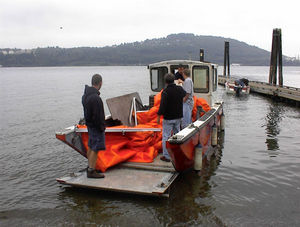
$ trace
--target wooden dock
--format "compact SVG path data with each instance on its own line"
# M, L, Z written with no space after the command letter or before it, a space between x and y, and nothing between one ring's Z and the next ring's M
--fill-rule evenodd
M273 30L272 47L270 65L269 79L269 83L256 81L249 81L250 93L257 93L263 95L268 96L274 99L274 100L281 101L296 105L298 108L300 105L300 88L291 87L287 86L283 86L282 61L282 46L281 29L277 28ZM234 81L238 79L231 76L230 72L229 49L229 42L225 41L224 52L224 61L223 76L218 76L218 83L225 86L226 80ZM277 71L278 72L278 81L277 79ZM277 81L279 82L277 86Z
M300 106L300 88L298 88L286 86L273 85L265 82L253 81L249 81L250 89L250 93L257 93L263 95L268 96L276 100L285 102L293 104L297 106ZM225 85L225 81L229 79L224 76L218 76L218 83L221 85ZM238 78L236 78L230 77L230 80L234 80Z

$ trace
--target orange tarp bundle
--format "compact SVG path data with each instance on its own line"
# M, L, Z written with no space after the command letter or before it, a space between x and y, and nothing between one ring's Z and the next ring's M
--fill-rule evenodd
M158 152L161 148L161 132L145 131L147 132L125 132L125 135L121 132L105 132L105 138L106 150L98 151L98 158L96 164L96 168L105 173L106 169L117 164L125 161L134 162L152 162L155 157L157 156ZM84 145L87 150L88 148L88 133L82 133L82 140ZM151 128L147 125L139 125L134 128ZM116 126L114 127L107 127L110 128L131 128L124 126ZM82 128L87 126L79 125ZM162 126L157 125L156 129Z
M211 109L209 105L206 100L202 98L198 98L195 96L193 97L194 101L194 104L192 112L192 120L194 121L196 120L197 110L197 106L202 106L203 110L206 112L210 110ZM203 113L201 113L201 116L205 114Z
M159 132L147 131L145 132L105 132L105 138L106 150L98 152L98 157L96 165L96 169L100 169L104 173L108 168L125 161L132 162L152 162L154 159L162 149L162 131ZM149 111L137 113L137 117L139 125L133 128L158 128L162 129L162 125L157 123L157 113L159 108L161 96L161 92L154 97L154 105ZM197 105L201 104L205 111L209 110L210 108L206 101L204 99L194 98L194 103L193 116L196 115ZM87 150L88 148L88 133L82 133L82 140L84 145ZM133 127L121 126L116 126L112 127L107 128L131 128ZM84 125L78 125L78 127L83 128L87 127Z

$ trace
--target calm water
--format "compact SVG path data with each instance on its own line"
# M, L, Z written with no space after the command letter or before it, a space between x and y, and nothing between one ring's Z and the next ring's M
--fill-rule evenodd
M98 73L103 74L104 82L101 97L105 99L138 90L144 102L148 104L149 84L147 67L54 67L52 68L0 68L0 226L58 226L102 224L106 226L222 226L300 226L300 108L288 106L257 95L251 95L245 98L238 98L224 93L224 88L220 86L217 95L225 101L226 129L217 157L212 159L209 165L204 168L201 177L192 172L181 175L172 188L172 193L170 199L162 199L87 190L70 189L56 183L55 178L86 167L87 161L75 151L55 139L55 132L65 127L75 124L82 115L81 97L85 84L90 84L91 74ZM268 67L232 67L233 74L267 82L268 74ZM300 87L300 67L284 68L284 85Z

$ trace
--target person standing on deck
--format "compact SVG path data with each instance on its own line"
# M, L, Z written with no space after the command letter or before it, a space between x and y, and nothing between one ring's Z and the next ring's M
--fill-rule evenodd
M183 83L184 79L185 80L183 76L183 73L184 67L181 63L180 65L179 63L178 70L175 75L175 80L178 80L179 83Z
M103 104L102 100L99 95L101 95L99 91L102 85L102 77L98 74L94 74L91 81L92 86L85 85L84 95L82 97L82 101L84 113L84 116L88 130L88 135L89 135L87 155L88 160L87 177L90 178L103 178L104 174L95 169L97 159L99 150L105 150L105 120Z
M161 158L162 161L170 162L170 157L166 147L166 142L171 135L176 133L180 131L180 127L181 119L183 116L183 98L185 97L186 93L181 86L177 86L174 82L175 76L172 74L165 74L165 82L167 86L163 91L161 95L161 100L159 109L157 115L158 115L157 119L157 123L159 124L161 115L163 116L163 120L162 127L163 125L162 139L163 155Z
M183 111L182 128L184 128L190 124L191 122L192 124L192 112L194 104L193 95L194 95L193 88L193 82L190 77L190 70L188 69L184 69L183 74L184 79L185 79L183 83L183 88L186 92L186 94L184 98L183 99Z

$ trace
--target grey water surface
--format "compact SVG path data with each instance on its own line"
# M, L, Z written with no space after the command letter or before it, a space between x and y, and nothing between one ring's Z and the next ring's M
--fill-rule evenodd
M103 100L116 96L138 91L144 103L148 103L148 97L150 90L150 81L146 67L68 67L0 68L0 226L72 226L76 225L123 226L300 226L300 108L281 103L277 103L268 98L253 94L246 97L236 97L225 93L220 85L216 95L225 102L224 107L226 118L226 131L221 137L221 142L216 157L212 158L199 176L192 171L180 175L171 189L171 197L166 199L70 188L59 185L54 179L87 166L87 160L55 138L55 132L77 123L82 114L81 98L85 84L89 84L93 73L100 73L103 77L104 83L100 93ZM232 67L231 72L240 77L267 82L268 74L268 67L241 67ZM284 67L284 85L300 87L300 67ZM105 107L106 115L109 110Z

